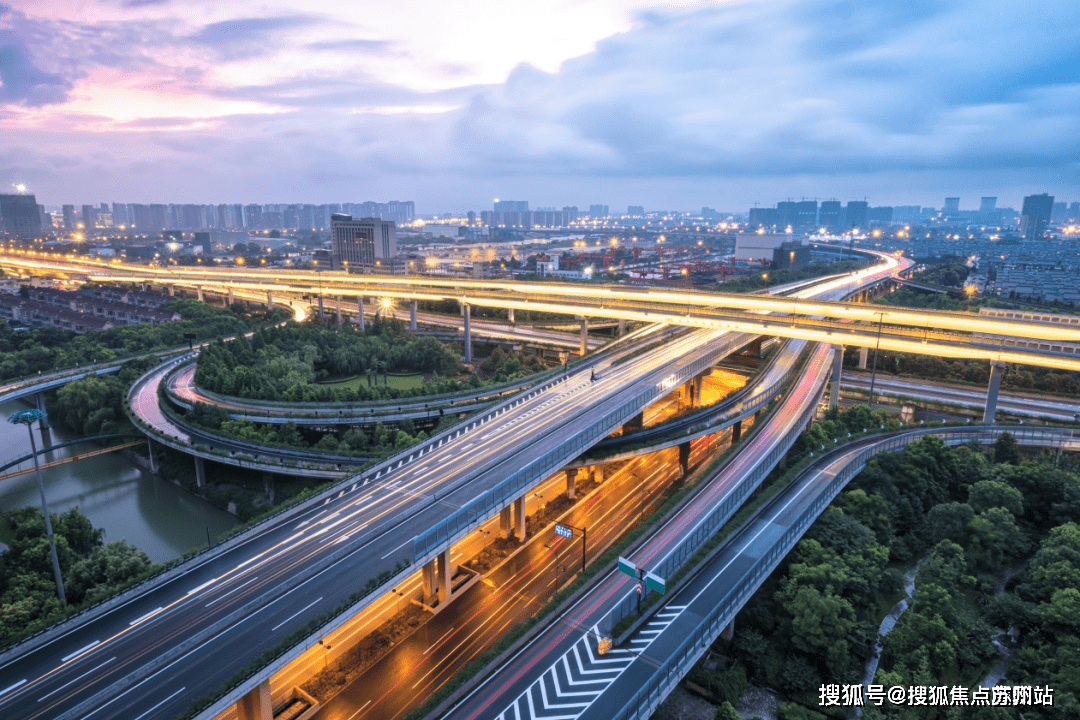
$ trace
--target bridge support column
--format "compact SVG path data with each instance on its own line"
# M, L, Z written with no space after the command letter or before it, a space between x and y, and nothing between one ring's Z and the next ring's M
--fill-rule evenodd
M438 596L440 604L447 602L452 598L452 587L451 583L453 574L453 570L450 558L450 550L449 548L437 557L438 571Z
M437 571L437 559L424 564L422 568L421 586L422 592L422 602L426 605L431 606L438 594Z
M202 286L197 286L197 299L200 303L204 302L204 295Z
M620 319L618 323L618 336L620 337L624 335L626 331L626 319Z
M229 287L227 297L227 306L230 307L234 304L234 292L232 287Z
M267 297L266 305L268 311L274 311L274 304L272 298L271 292L267 290L266 299Z
M572 500L576 499L576 477L578 473L578 468L569 468L564 471L566 478L566 495L568 499Z
M410 320L409 325L410 331L416 332L417 328L417 301L413 299L410 303Z
M732 444L736 443L741 439L742 429L742 421L740 420L732 425L731 432L731 440Z
M236 705L238 720L273 720L273 712L269 680L265 680L239 700Z
M622 432L624 435L642 429L643 427L643 410L630 419L623 425Z
M991 370L983 418L983 422L990 423L995 423L996 407L1001 379L1006 364L1002 362L993 362L991 365Z
M588 350L588 319L584 316L580 316L581 323L580 330L580 354L583 356L587 354Z
M679 451L679 463L683 479L685 479L688 474L690 456L691 452L691 445L689 441L681 443L678 447Z
M595 466L595 472L594 476L597 483L602 484L605 479L605 465L601 464Z
M154 459L153 446L151 437L148 434L147 439L148 453L150 465L151 473L157 474L155 461Z
M858 369L865 370L867 366L868 352L869 348L864 346L860 348L859 360Z
M342 315L341 304L342 299L340 295L336 295L336 318L338 327L341 327L343 323Z
M462 309L464 324L464 362L471 362L473 357L472 350L471 321L471 307L467 304L463 304Z
M833 361L832 375L830 383L830 392L829 409L833 409L838 407L843 359L843 345L833 345L834 356Z
M721 638L725 640L729 641L733 638L734 630L734 618L724 629L721 633Z
M174 297L175 295L175 287L172 283L167 286L167 292L170 297Z
M762 353L762 339L758 337L747 345L747 351L754 355L760 357Z
M508 322L513 325L515 322L515 311L513 307L508 310Z
M363 302L363 296L357 296L358 316L358 324L360 329L363 330L365 329L364 311Z
M44 393L42 392L35 393L35 400L38 411L46 412ZM47 416L43 416L40 420L40 429L44 430L50 427Z
M194 459L196 474L197 487L202 487L206 485L205 472L205 463L203 458L199 457L195 457Z
M513 534L513 507L508 505L500 510L500 529L503 537L509 539Z
M320 294L318 297L318 312L320 321L320 325L325 323L323 296ZM231 290L230 293L231 296Z
M519 542L524 542L526 533L525 522L525 501L523 497L514 501L513 506L513 513L515 528L515 534Z

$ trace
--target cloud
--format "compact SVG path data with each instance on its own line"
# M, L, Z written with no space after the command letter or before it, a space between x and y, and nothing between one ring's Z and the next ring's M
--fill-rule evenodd
M192 41L211 47L222 59L230 61L248 59L259 56L273 54L275 49L271 38L276 34L283 31L291 31L322 22L322 19L307 15L294 15L262 18L257 17L232 19L206 25L191 37Z
M338 52L357 52L382 55L390 53L396 44L390 41L358 38L315 42L305 45L308 50Z
M73 84L56 74L43 72L33 66L24 48L14 44L0 46L0 104L15 103L35 107L64 102Z

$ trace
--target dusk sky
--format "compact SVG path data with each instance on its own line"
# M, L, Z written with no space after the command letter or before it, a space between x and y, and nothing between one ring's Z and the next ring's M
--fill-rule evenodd
M23 181L42 203L157 202L346 202L413 198L419 213L489 209L493 198L528 199L533 207L603 203L620 212L629 204L688 211L706 205L730 212L802 197L941 206L945 195L960 195L962 209L975 209L982 194L1019 209L1024 194L1048 192L1064 201L1080 200L1080 3L1075 0L837 0L647 3L628 0L507 0L277 3L272 0L16 0L0 7L0 189Z

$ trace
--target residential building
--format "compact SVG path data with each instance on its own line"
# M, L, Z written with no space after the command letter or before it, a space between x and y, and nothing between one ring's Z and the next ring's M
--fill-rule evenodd
M394 221L386 221L376 218L364 218L355 220L349 214L333 214L331 218L331 268L336 271L342 270L363 272L396 273L397 244L396 239L396 225Z

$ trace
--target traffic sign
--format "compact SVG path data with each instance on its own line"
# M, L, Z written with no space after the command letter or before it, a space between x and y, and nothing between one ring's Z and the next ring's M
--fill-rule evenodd
M662 594L664 594L666 590L666 584L664 579L650 572L645 572L645 583L648 588Z
M555 534L569 539L573 539L573 532L571 528L564 526L560 524L555 524Z
M637 566L630 561L622 557L618 557L618 570L623 573L633 578L637 578Z

